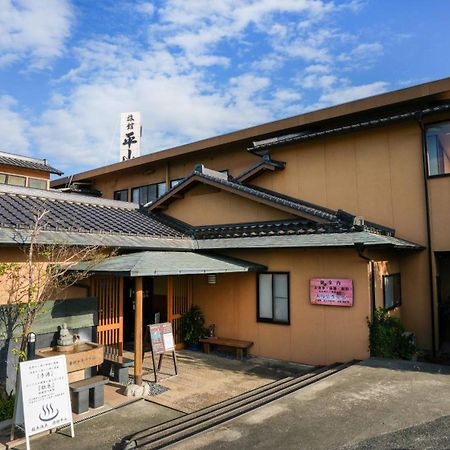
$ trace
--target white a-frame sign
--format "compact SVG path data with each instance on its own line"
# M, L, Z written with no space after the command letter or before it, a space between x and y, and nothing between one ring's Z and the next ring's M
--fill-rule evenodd
M74 437L74 431L66 363L66 359L65 355L32 360L20 363L19 370L20 382L16 400L14 419L15 424L24 427L27 450L30 449L29 436L69 424L70 424L72 437Z

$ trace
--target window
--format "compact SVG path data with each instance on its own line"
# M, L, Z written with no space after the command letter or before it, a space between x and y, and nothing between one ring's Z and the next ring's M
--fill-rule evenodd
M155 200L161 196L166 192L166 186L165 182L159 182L161 183L156 183L132 189L132 202L141 204L145 204L151 202Z
M389 310L401 305L401 278L400 273L392 274L391 275L383 276L384 306L385 310Z
M3 173L0 173L0 184L6 184L7 175Z
M428 166L428 174L431 176L450 174L450 122L443 122L443 123L431 125L426 130L426 142Z
M289 273L263 273L258 275L258 293L257 316L257 320L261 322L268 322L284 324L289 324Z
M7 178L7 184L17 186L23 186L23 188L26 184L26 177L19 176L13 175L8 175Z
M128 190L126 189L122 190L116 191L114 193L114 200L123 201L127 202L128 200Z
M46 190L47 188L47 180L43 179L33 178L28 178L28 187L33 188Z

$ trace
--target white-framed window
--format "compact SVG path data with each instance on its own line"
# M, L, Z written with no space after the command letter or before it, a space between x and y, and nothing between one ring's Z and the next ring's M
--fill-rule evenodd
M290 324L290 318L289 283L289 273L283 273L276 272L272 273L259 273L257 277L257 321L262 322L266 322L282 324Z
M428 176L450 175L450 122L443 122L441 123L434 124L427 126L425 133L426 135L426 148L427 152Z

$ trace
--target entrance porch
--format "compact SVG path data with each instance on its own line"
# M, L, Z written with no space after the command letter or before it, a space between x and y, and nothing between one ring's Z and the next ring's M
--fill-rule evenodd
M123 356L125 347L133 350L135 384L142 385L143 369L142 361L144 356L147 326L154 323L171 322L176 349L183 349L182 326L182 315L187 312L195 301L193 289L193 277L204 277L206 284L208 275L244 272L265 271L266 266L224 256L186 252L153 252L149 251L118 256L106 259L92 268L91 295L98 299L98 316L97 341L116 356ZM82 262L77 268L82 270Z

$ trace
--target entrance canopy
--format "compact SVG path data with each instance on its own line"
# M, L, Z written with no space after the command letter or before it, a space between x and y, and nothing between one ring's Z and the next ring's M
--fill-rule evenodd
M264 271L268 268L262 265L238 259L220 255L204 254L189 252L144 251L142 252L127 254L108 258L89 268L89 272L98 273L111 274L132 277L179 275L208 274L260 271ZM87 264L82 262L75 265L72 270L86 270Z

